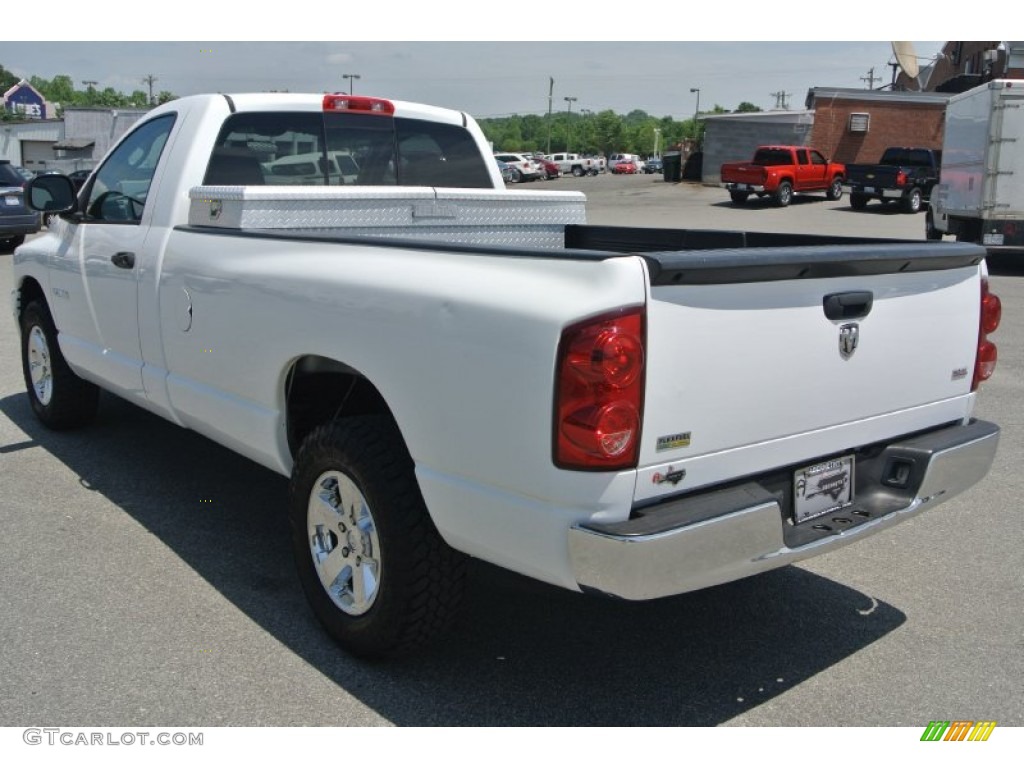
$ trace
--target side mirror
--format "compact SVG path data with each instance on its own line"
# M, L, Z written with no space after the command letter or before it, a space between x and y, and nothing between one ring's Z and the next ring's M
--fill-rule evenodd
M37 211L53 214L60 214L72 212L77 210L77 197L73 182L67 176L56 174L45 174L34 178L28 181L24 189L26 202L29 207Z

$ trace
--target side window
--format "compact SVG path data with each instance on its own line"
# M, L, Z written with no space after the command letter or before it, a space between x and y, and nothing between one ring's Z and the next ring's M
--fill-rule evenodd
M151 183L164 147L176 117L169 114L147 122L135 129L114 151L97 172L89 194L85 212L91 220L127 223L138 223L141 219Z
M825 165L826 161L823 155L822 155L817 151L811 151L811 160L812 164L819 165Z
M798 164L803 165L808 164L808 156L807 151L803 149L798 149L796 155L797 153L797 160Z
M235 113L226 119L217 140L203 181L204 185L325 185L327 177L324 158L324 142L322 116L318 113L308 112Z
M396 119L399 166L399 185L468 188L488 188L493 186L484 159L470 133L461 126L409 119Z

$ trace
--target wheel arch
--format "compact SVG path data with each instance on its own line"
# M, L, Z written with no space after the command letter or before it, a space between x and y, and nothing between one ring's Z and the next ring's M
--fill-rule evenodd
M293 460L304 440L317 426L351 416L377 414L384 415L397 423L391 409L378 388L361 371L335 359L308 353L293 360L284 377L284 408L286 441Z
M38 300L46 304L46 297L45 292L41 284L33 276L26 276L16 290L15 303L15 308L16 314L19 319L27 306L33 301Z

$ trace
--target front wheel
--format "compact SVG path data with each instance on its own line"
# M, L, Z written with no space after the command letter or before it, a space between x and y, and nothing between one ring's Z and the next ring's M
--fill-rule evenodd
M792 201L793 192L791 183L787 181L784 181L779 184L774 196L775 203L780 207L787 207Z
M289 513L292 543L302 587L319 621L340 645L358 657L379 658L406 652L428 641L447 627L461 603L465 571L465 557L448 546L433 525L415 479L413 462L393 421L383 416L360 416L318 427L306 438L296 458L290 488Z
M836 201L841 199L843 194L842 180L837 177L831 183L826 193L827 200Z
M80 378L70 369L58 345L56 328L47 306L42 301L30 301L25 308L20 319L23 374L32 410L43 424L55 430L69 429L87 424L93 420L97 411L99 390L95 385Z

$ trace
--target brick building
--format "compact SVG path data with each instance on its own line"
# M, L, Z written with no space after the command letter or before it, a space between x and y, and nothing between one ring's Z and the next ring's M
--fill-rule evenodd
M812 88L808 93L806 106L814 114L809 143L836 161L846 163L876 163L885 148L891 146L913 146L938 149L942 146L945 109L949 94L900 91L874 91L862 89Z

